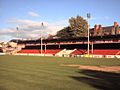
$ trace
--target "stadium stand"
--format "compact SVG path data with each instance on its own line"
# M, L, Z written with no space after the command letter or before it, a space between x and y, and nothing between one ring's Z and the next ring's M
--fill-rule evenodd
M95 57L99 57L96 55L101 55L101 57L107 55L115 55L119 56L120 54L120 30L119 26L117 22L116 23L115 21L113 26L103 27L100 25L95 25L95 27L91 29L90 30L90 51L89 51L91 55L95 55ZM42 53L45 54L51 54L56 56L73 55L83 55L88 53L87 50L88 38L86 37L77 37L75 38L69 38L65 39L61 38L55 38L43 39L42 49ZM10 41L13 42L17 42L18 45L24 45L24 47L17 53L40 54L41 54L41 48L40 39L34 40L18 40L14 39Z
M35 49L24 49L18 52L19 53L28 53L37 54L41 54L41 50ZM62 50L56 49L58 50L50 49L45 50L47 51L43 50L42 49L42 53L45 54L55 54L59 52L60 51Z
M73 55L82 55L87 53L87 51L85 50L79 50L81 49L77 50L77 48L75 51L70 54Z
M31 50L29 49L25 49L27 50L22 50L17 53L40 53L40 50L35 49Z
M116 55L120 55L120 49L116 54Z
M45 51L44 49L44 54L53 54L54 55L61 51L60 49L55 49L57 50L53 49L48 49Z
M116 49L110 50L106 50L108 49L104 50L106 49L97 49L92 51L94 52L90 54L99 55L115 55L120 51L118 50L114 50ZM90 50L90 52L91 52L91 51Z
M55 54L57 55L55 56L68 56L73 52L76 50L68 50L64 49L59 52Z

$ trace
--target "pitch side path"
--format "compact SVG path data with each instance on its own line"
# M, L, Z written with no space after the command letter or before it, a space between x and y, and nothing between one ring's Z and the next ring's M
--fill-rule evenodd
M120 72L108 72L89 70L82 69L75 67L68 67L63 65L75 64L91 66L120 66L120 59L115 58L113 59L109 59L101 58L103 59L84 58L75 58L55 57L50 57L30 56L12 56L2 55L4 56L0 56L0 90L120 90Z

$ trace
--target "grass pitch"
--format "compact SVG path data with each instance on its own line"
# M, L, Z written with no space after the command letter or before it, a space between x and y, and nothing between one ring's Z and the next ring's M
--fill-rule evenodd
M64 67L60 65L64 64L72 64L89 65L98 66L102 65L109 66L120 66L120 59L108 59L103 58L101 59L79 58L75 58L55 57L50 57L30 56L8 56L4 55L6 56L0 56L0 90L99 90L111 90L115 89L114 90L120 89L120 73L112 73L96 71L86 70L81 70L77 68L69 67Z

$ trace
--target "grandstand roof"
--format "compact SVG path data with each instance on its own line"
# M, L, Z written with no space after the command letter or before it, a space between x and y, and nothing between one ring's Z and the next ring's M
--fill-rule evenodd
M79 38L74 38L62 39L58 38L60 39L45 39L44 38L43 43L56 43L69 42L73 42L71 43L78 42L87 42L87 37L77 37ZM92 36L90 37L90 41L103 41L112 40L116 40L114 41L120 40L120 34L118 35L112 35L98 36ZM18 40L14 39L10 41L14 42L18 42L20 44L35 44L40 43L40 39L34 40Z

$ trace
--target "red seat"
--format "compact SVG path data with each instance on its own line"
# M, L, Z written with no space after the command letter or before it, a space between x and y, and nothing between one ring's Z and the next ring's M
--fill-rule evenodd
M103 49L95 49L97 50L93 50L93 54L98 55L116 55L117 54L119 50L114 49L112 50L113 49L109 50L105 49L107 50ZM91 53L91 50L90 51Z
M26 50L22 50L17 53L40 53L42 51L35 49L31 50L33 49L24 49Z
M43 52L46 54L55 54L59 52L60 51L62 50L59 49L47 49L47 50Z
M75 51L70 54L72 55L82 55L86 53L86 50L75 50Z
M32 54L30 53L36 54L40 54L41 52L41 50L35 49L25 49L18 52L19 53L29 53ZM46 50L42 50L42 53L45 54L55 54L59 52L60 51L62 50L58 49L55 50L53 49L48 49L45 51Z

